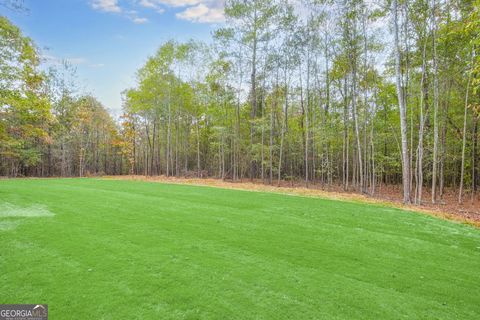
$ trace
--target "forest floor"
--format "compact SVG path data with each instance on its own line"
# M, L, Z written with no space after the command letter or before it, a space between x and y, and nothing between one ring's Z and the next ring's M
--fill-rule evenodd
M294 196L269 192L252 192L213 187L94 178L0 179L0 301L11 303L46 303L52 319L280 319L480 319L480 272L480 229L427 215L377 204Z
M455 190L446 190L442 198L439 199L435 205L430 202L431 194L428 190L424 190L422 206L402 204L402 189L401 185L385 185L381 184L377 186L375 195L361 194L354 191L344 191L341 185L327 186L323 186L319 184L310 184L307 189L303 182L282 181L279 187L276 182L272 185L265 184L260 179L252 181L245 179L241 181L224 180L215 178L196 178L156 176L129 175L127 176L104 176L109 179L138 180L165 183L200 185L241 190L247 190L263 192L271 192L339 200L373 203L416 211L446 219L462 222L480 227L480 192L472 199L471 194L465 194L463 204L458 204L458 192Z

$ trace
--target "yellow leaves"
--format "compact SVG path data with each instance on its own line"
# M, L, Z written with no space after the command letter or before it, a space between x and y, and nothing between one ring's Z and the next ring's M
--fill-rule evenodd
M472 62L473 62L472 71L471 69L472 75L472 81L473 93L476 94L477 94L480 88L480 60L477 56Z
M44 138L44 143L50 145L54 144L54 140L53 137L49 136L51 135L46 135Z
M30 38L25 37L21 39L23 40L22 41L21 60L26 62L31 66L37 66L39 62L38 52Z
M480 116L480 104L469 104L467 108L472 110L472 111L475 115Z
M48 132L53 118L50 109L50 102L45 93L45 79L42 73L37 68L40 61L38 51L31 39L23 36L20 30L5 18L0 17L0 62L1 71L7 70L8 77L2 73L2 84L5 88L1 103L5 107L2 119L1 145L3 154L21 161L27 166L36 164L40 158L38 149L41 145L52 143L52 139Z

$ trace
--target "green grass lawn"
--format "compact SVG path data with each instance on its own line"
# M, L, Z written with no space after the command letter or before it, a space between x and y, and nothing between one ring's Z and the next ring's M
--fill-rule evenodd
M283 195L181 185L93 179L0 180L0 303L48 303L50 319L480 319L480 229L424 215L380 206Z

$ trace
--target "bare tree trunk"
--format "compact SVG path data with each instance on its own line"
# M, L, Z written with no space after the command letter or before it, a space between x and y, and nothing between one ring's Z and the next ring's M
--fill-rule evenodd
M188 117L186 117L185 130L184 135L185 133L184 146L184 175L187 175L188 171L189 153L189 139L190 125L188 121Z
M373 121L372 121L370 134L371 154L371 190L371 195L374 195L376 191L376 174L375 153L374 131L375 122ZM377 107L378 95L377 97L378 89L377 81L375 78L374 100L374 109L372 113L375 114L377 109Z
M221 179L224 180L225 178L225 143L226 145L225 138L225 132L227 131L228 119L228 112L225 100L224 99L223 104L225 112L225 117L223 123L223 128L221 132Z
M179 143L179 126L178 117L176 114L175 125L175 176L179 177L179 147L178 149Z
M62 138L61 149L61 155L62 153L61 160L61 176L64 177L66 176L66 154L64 138Z
M145 160L145 174L146 176L150 174L151 170L150 163L149 159L153 159L153 154L151 153L152 147L152 143L150 137L150 131L148 123L147 116L145 116L145 132L147 140L147 148L145 154L146 159Z
M281 136L281 140L279 153L279 157L278 176L277 185L280 186L281 176L282 163L283 153L284 143L285 133L287 129L288 123L288 89L287 72L287 68L286 66L284 70L285 82L285 101L284 116L284 120L282 126Z
M376 174L375 159L375 155L374 136L374 127L372 124L371 129L370 141L371 145L371 164L372 168L371 177L371 195L374 195L376 191Z
M304 149L305 155L305 185L308 189L309 185L309 151L308 153L309 147L309 106L310 108L309 101L309 85L310 63L310 58L308 50L307 52L307 69L306 90L307 90L306 94L305 127L305 151ZM302 99L302 104L303 102L303 97Z
M152 141L151 155L150 164L150 175L153 175L154 162L155 154L156 133L157 127L156 118L154 121L153 128L152 137Z
M352 109L352 116L354 123L355 128L356 144L357 147L356 154L358 160L358 164L354 167L357 169L359 179L355 181L357 181L361 191L363 191L364 182L363 178L363 174L362 153L360 139L360 131L358 122L357 103L356 99L357 93L356 66L354 66L353 76Z
M197 175L200 179L202 177L201 175L200 158L200 143L199 126L199 120L197 117L196 122L196 128L197 146Z
M363 158L364 162L363 171L364 178L363 179L362 192L366 192L367 188L368 180L368 161L367 157L368 157L367 137L368 109L368 86L366 86L363 91L364 95L363 99L364 101L364 121L363 125L364 129L363 144L363 149L364 154ZM364 81L369 81L367 76L368 72L368 49L367 42L366 19L365 14L362 14L362 27L364 50Z
M441 200L443 200L444 191L445 173L446 150L447 121L449 104L450 99L451 87L450 82L445 86L448 87L447 92L447 98L443 105L444 105L443 110L443 121L441 139L441 144L440 167L440 172L439 191L439 195Z
M408 33L409 27L409 13L408 0L405 0L403 4L404 15L405 19L404 26L404 39L406 52L405 53L405 79L404 94L405 106L408 108L409 97L411 96L410 75L410 49L409 40L410 38ZM414 153L412 149L409 155L409 191L411 195L413 184L413 171L412 167L413 163L413 155ZM413 129L414 131L413 116L413 110L410 110L409 114L410 122L410 148L414 149L413 148L414 143L413 142L414 136Z
M347 80L345 76L344 83L344 97L343 120L343 152L342 156L343 168L343 173L342 177L343 181L343 186L344 192L348 190L349 177L348 170L349 172L348 162L349 164L348 153L349 148L348 143L348 112L349 114L348 105Z
M472 191L471 192L471 202L473 203L475 198L476 188L476 169L477 149L477 145L478 125L479 115L475 115L473 120L472 137L472 176L471 181L472 179L471 187Z
M468 100L469 98L469 89L472 75L472 71L469 72L469 73L466 90L465 99L464 112L463 131L462 146L461 167L460 182L459 187L458 202L460 205L463 201L462 197L463 197L464 170L465 168L465 155L466 143L467 121ZM473 67L474 52L472 49L472 65Z
M167 135L167 143L166 154L167 152L166 161L166 176L168 177L170 174L170 168L171 148L171 111L170 100L168 103L168 116Z
M257 107L256 84L256 77L257 43L257 35L256 31L257 15L256 6L254 12L254 24L253 39L252 60L251 83L251 112L250 119L251 117L250 132L250 147L253 148L254 144L254 131L255 129L254 124L254 120L256 116ZM250 180L253 180L254 176L255 166L255 161L253 157L252 150L250 156L251 157L250 162Z
M83 177L84 173L83 171L84 165L84 156L83 147L80 148L79 161L79 176L82 177Z
M424 127L425 123L424 116L424 101L425 91L428 89L425 87L426 67L426 46L427 42L425 39L422 56L422 74L420 86L420 113L418 139L417 153L416 168L416 179L415 202L418 205L420 205L422 200L423 182L423 156L424 148L423 144L424 136Z
M237 181L239 177L240 148L240 119L241 97L241 90L243 82L243 70L242 66L243 60L242 50L240 48L239 53L238 69L239 75L239 84L237 92L237 98L235 110L235 132L233 142L234 146L233 147L233 181Z
M432 37L433 41L433 66L434 70L433 74L434 80L434 133L433 158L432 179L432 203L436 203L436 190L437 180L438 158L438 106L439 102L438 79L438 68L437 53L436 49L437 45L436 41L437 23L435 15L436 13L436 0L432 0L432 11L433 33Z
M273 151L274 121L274 113L277 109L278 97L277 99L278 93L278 68L277 70L276 83L274 89L274 95L275 93L273 105L271 105L270 112L270 122L269 143L269 184L272 185L273 175Z
M397 0L392 0L392 8L394 31L395 53L396 84L399 103L400 116L402 157L402 170L404 198L403 203L410 203L410 185L409 180L410 176L409 169L408 143L407 130L406 107L403 94L401 75L401 68L400 64L401 62L399 40L398 10L398 9Z
M137 136L135 122L136 121L132 120L132 127L133 133L132 142L133 146L132 150L133 158L133 162L131 166L132 166L131 168L132 174L138 174L137 162L136 155L137 154L136 149L136 134Z
M265 130L265 122L264 124L265 116L266 101L265 94L265 81L266 77L265 72L265 66L264 69L263 73L264 75L262 85L261 108L262 106L261 119L262 119L261 126L262 124L261 131L261 177L262 183L265 183L265 158L264 160L265 154L264 150ZM266 62L265 60L265 64L266 66Z

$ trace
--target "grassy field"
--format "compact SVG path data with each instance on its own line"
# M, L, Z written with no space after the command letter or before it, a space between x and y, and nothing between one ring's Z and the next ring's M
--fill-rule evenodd
M424 215L380 206L274 194L156 183L86 179L0 180L0 303L48 303L51 319L480 319L480 229Z

